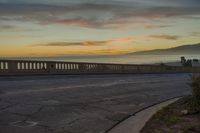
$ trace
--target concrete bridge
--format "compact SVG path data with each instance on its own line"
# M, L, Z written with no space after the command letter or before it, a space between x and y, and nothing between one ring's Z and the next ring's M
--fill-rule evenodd
M154 65L141 65L121 64L115 64L97 63L93 63L63 62L42 61L37 61L7 60L0 60L0 75L35 75L40 74L38 75L49 74L100 74L105 74L114 73L118 74L123 73L171 73L187 73L200 72L200 67L192 67L172 66L168 66L162 65L164 66Z

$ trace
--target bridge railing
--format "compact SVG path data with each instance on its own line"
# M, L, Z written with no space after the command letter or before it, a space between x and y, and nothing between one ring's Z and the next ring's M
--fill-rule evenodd
M149 65L140 65L122 64L118 64L98 63L90 63L70 62L63 62L43 61L36 61L8 60L0 60L0 75L24 75L45 74L89 74L91 73L98 74L121 73L173 73L180 72L178 73L193 72L200 72L200 67L191 67L173 66L169 66Z

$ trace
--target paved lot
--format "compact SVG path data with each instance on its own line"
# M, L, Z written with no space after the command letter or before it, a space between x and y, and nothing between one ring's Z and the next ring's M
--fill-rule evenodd
M145 75L87 75L65 76L43 76L21 77L0 77L0 133L103 133L124 118L145 107L176 96L186 95L190 93L190 88L187 84L190 80L189 74L147 74Z

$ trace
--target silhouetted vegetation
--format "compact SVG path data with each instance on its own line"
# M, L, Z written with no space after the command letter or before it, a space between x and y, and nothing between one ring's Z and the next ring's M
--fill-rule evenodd
M184 66L188 67L192 67L192 60L188 59L190 60L186 60L185 57L181 57L181 64Z
M161 68L162 67L166 66L164 63L160 63Z
M200 75L196 76L193 76L192 79L191 88L192 86L192 96L190 102L189 101L189 106L190 112L195 113L200 113Z

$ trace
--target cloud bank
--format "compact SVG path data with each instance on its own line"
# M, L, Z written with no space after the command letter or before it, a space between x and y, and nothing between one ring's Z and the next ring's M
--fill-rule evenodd
M179 36L173 35L148 35L147 38L161 39L172 40L176 40L180 38Z
M85 41L81 42L56 42L43 44L39 44L31 45L32 46L55 46L59 47L68 46L96 46L105 45L103 44L107 43L107 41Z
M97 2L93 1L84 1L76 0L75 2L71 1L66 2L61 0L56 3L52 1L48 0L44 1L44 0L32 2L32 3L22 0L15 1L10 0L4 1L0 0L0 21L12 21L31 22L36 23L42 25L50 25L55 24L59 25L74 26L89 28L103 29L104 28L118 28L122 27L126 25L143 24L143 25L160 21L167 19L180 18L187 18L200 15L200 1L196 0L182 0L184 1L176 0L174 1L170 0L167 2L163 0L152 0L150 3L146 0L132 0L128 0L123 2L119 0L111 1L105 1L101 0ZM150 25L149 28L163 28L164 26L155 25L154 27Z

